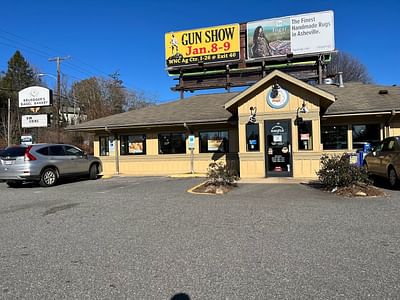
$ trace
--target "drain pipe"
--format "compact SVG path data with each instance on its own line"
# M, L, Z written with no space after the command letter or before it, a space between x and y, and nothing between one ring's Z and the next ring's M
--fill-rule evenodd
M389 135L390 137L390 124L393 120L396 115L396 113L395 109L392 109L390 117L388 119L385 124L386 128L386 132L385 132L386 134L384 138L388 137Z
M114 134L114 140L115 156L115 174L118 175L119 173L119 155L118 148L119 150L118 142L118 138L117 134ZM104 128L106 132L108 132L110 136L113 134L107 127L106 125Z

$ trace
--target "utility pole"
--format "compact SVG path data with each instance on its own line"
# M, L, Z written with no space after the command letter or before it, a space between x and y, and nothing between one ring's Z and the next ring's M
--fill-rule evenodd
M7 144L9 148L11 145L11 128L10 130L11 124L11 101L9 97L8 99L8 119L7 124L8 128L7 135Z
M70 56L62 57L56 56L58 57L50 58L49 57L48 61L56 61L57 65L57 99L55 107L56 113L56 122L57 138L57 142L60 142L60 116L59 116L61 104L61 86L60 69L60 65L61 61L65 60L70 59Z

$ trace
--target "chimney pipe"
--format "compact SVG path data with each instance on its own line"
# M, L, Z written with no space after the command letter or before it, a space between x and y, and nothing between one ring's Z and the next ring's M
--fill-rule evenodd
M343 88L344 87L343 76L343 72L338 72L339 80L339 87Z

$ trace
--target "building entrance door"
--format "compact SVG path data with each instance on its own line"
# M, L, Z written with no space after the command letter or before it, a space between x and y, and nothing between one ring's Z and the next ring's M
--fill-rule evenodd
M292 158L292 148L291 125L291 119L285 119L281 120L265 120L265 155L266 177L293 177Z

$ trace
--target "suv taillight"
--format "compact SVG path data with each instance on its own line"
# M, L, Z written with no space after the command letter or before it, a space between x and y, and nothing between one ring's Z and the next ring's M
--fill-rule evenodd
M24 158L25 161L32 161L36 160L36 157L32 155L29 151L31 150L32 146L28 146L25 151Z

